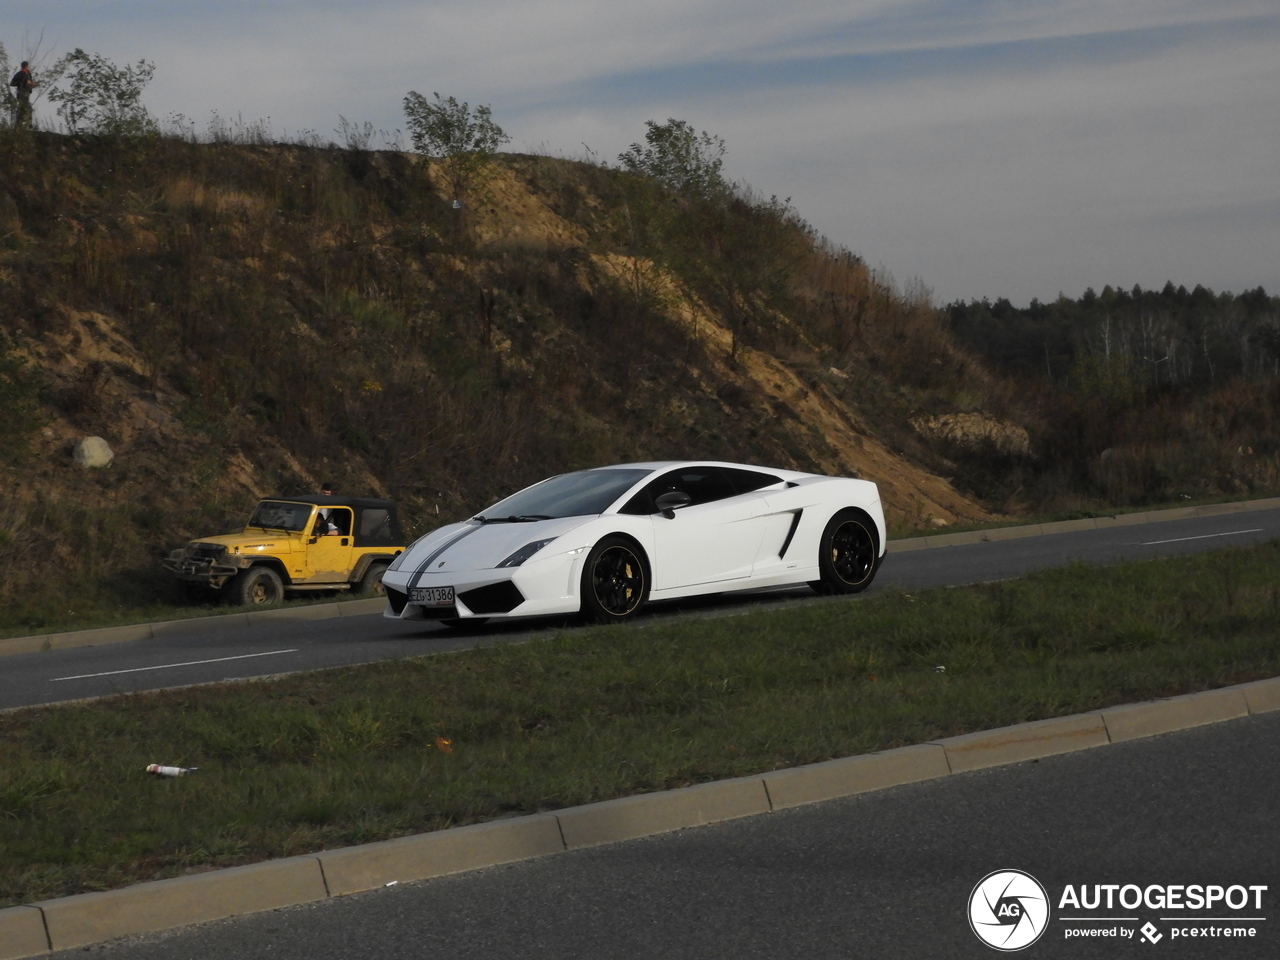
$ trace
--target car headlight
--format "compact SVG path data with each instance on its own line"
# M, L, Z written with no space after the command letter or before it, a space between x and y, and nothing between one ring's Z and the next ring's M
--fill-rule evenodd
M553 537L531 542L522 547L498 564L496 568L518 567L548 544L557 538Z
M407 557L426 536L419 538L407 547L395 557L388 567L386 572L393 572L399 570Z

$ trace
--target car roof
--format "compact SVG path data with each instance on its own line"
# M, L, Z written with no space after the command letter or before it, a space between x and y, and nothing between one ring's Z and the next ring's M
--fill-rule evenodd
M616 464L595 469L646 469L654 472L685 467L710 466L740 469L777 474L784 479L795 479L817 475L797 471L758 465L710 460L673 460Z
M307 494L290 496L278 495L262 497L261 500L301 503L323 507L338 506L394 510L396 505L394 501L385 499L367 498L357 498L332 495Z

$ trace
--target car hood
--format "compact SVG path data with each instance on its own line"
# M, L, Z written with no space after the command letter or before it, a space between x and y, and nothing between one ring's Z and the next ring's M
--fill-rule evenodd
M460 523L448 525L433 532L410 547L398 573L405 579L430 559L432 573L446 574L452 571L465 570L469 571L492 569L523 546L534 541L561 537L594 518L590 516L528 522L506 523Z

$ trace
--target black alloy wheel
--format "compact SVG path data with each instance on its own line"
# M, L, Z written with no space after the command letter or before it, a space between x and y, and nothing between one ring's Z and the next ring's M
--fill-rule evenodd
M582 574L582 613L589 620L599 623L620 623L631 618L639 611L648 594L647 571L639 549L628 539L616 535L601 540L590 552Z
M859 510L848 509L840 512L829 522L823 533L819 549L819 564L821 579L810 584L817 592L831 594L848 594L862 591L872 582L878 566L878 539L875 525L866 514Z

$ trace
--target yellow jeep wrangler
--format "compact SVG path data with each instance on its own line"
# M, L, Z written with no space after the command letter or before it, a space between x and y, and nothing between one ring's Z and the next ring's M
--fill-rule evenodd
M217 590L230 602L239 605L278 604L287 592L341 590L370 596L383 595L382 576L390 562L405 549L394 501L320 495L262 499L241 533L200 538L173 552L162 562L192 593Z

